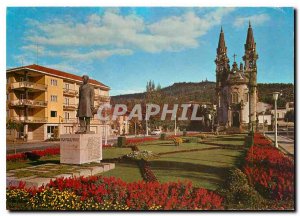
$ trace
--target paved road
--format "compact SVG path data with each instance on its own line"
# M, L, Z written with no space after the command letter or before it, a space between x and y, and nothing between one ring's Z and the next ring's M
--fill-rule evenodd
M282 135L278 135L277 137L278 143L280 149L287 154L294 156L294 139L292 139L288 137ZM267 138L268 136L274 143L275 137L275 135L273 134L266 134Z

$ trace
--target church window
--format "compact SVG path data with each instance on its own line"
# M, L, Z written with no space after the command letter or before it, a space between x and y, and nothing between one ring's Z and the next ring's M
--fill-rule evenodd
M248 93L244 93L244 102L248 102Z
M234 92L233 94L232 92L232 103L238 103L238 93Z

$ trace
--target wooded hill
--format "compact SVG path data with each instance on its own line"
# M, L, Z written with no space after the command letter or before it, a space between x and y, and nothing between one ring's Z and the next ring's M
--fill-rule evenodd
M215 82L207 81L203 81L201 82L187 82L175 83L172 85L161 89L161 94L168 98L168 102L173 101L184 102L188 102L192 101L200 103L216 103L215 88ZM286 102L294 101L294 85L290 83L289 84L279 83L262 83L258 85L258 93L259 101L268 103L273 105L272 92L277 91L282 93L278 100L278 107L284 106ZM145 99L145 93L137 93L133 94L128 94L112 96L111 104L122 103L126 104L131 103L136 103Z

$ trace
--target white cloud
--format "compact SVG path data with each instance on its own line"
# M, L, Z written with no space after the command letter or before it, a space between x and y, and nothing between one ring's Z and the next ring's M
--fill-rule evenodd
M269 19L270 21L270 17L266 14L258 14L260 15L256 15L245 17L237 17L234 22L235 23L233 23L235 27L240 27L246 24L250 21L253 24L257 26L258 25L260 25L268 21Z
M106 10L103 15L93 14L87 17L85 21L77 22L71 20L55 19L48 22L43 22L36 20L29 20L30 30L26 35L26 39L29 43L38 44L45 46L50 50L50 48L65 47L76 49L82 47L93 49L85 53L76 53L71 54L67 50L60 53L52 52L66 58L82 59L87 58L105 58L114 55L129 55L133 53L133 50L140 50L152 53L166 51L176 51L189 48L194 48L198 46L198 39L207 33L210 29L216 25L220 25L223 17L235 9L231 8L219 8L215 10L199 16L193 11L189 11L179 16L175 16L167 17L153 23L145 23L143 18L133 14L121 15L118 10L113 9L111 10ZM28 49L35 47L29 44ZM48 55L52 53L48 50Z
M90 60L107 58L113 55L132 55L133 51L129 49L113 49L107 50L103 49L93 50L86 52L81 52L77 50L79 49L72 49L61 51L48 50L47 48L43 46L31 45L27 45L21 47L22 50L31 52L32 53L38 53L39 56L58 57L65 58L65 59L86 60Z

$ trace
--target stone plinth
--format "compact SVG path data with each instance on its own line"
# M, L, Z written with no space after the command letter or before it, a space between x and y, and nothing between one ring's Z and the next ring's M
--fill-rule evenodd
M93 162L100 162L101 159L102 161L102 138L100 134L64 134L60 136L60 163L69 164L81 164Z

